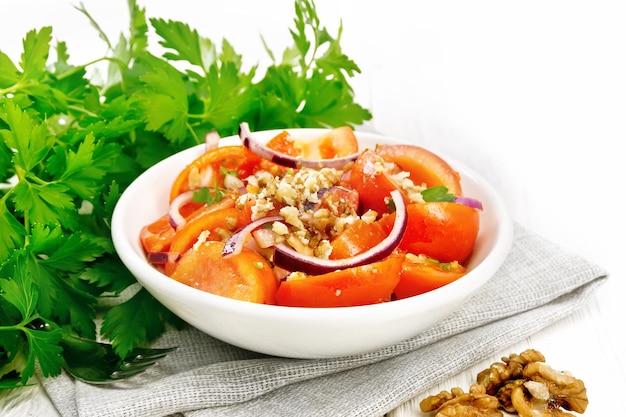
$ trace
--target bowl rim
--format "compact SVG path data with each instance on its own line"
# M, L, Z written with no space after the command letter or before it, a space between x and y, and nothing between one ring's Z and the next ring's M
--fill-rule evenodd
M513 239L513 222L504 201L491 184L475 171L459 161L440 152L434 152L444 159L462 175L461 181L467 178L474 182L489 196L492 203L489 210L499 216L495 221L495 244L484 258L461 278L434 290L408 298L381 303L358 306L317 308L284 306L252 303L220 296L187 286L164 275L148 263L139 244L143 257L137 253L138 235L133 246L125 231L125 214L129 211L133 193L142 187L143 183L175 158L190 161L198 154L203 152L204 144L200 144L178 152L160 161L142 173L124 190L114 209L111 221L111 232L115 250L122 261L141 285L150 292L157 291L174 292L181 298L196 302L209 302L221 311L239 315L253 314L263 318L278 318L294 321L305 319L326 320L336 318L338 314L344 319L361 320L365 317L375 317L380 314L387 316L405 316L407 311L426 310L448 303L450 299L457 300L459 304L493 277L505 260L510 250ZM315 135L329 131L325 128L288 128L252 132L260 139L267 139L284 130L292 131L306 135ZM355 130L356 137L365 138L369 141L392 143L411 143L388 136L363 130ZM220 145L242 144L237 135L221 138Z

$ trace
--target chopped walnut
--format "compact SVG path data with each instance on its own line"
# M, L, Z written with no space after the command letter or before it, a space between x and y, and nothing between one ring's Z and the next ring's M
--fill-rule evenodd
M503 357L501 362L493 363L489 368L482 371L477 375L477 383L486 387L486 393L494 396L504 384L511 380L522 378L522 373L525 365L531 362L541 362L545 361L545 357L539 352L533 349L528 349L518 355L513 353L508 357Z
M443 391L436 395L428 397L421 401L420 407L423 412L437 411L434 417L501 417L504 415L498 410L499 406L498 399L490 395L486 394L484 386L477 384L473 384L470 388L469 393L465 393L461 388L453 388L451 392Z

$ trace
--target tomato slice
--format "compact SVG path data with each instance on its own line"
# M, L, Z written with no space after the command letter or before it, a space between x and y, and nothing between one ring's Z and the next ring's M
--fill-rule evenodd
M417 255L422 254L442 262L448 262L457 261L462 264L467 261L473 250L479 229L480 215L478 210L464 205L450 202L431 202L427 203L412 203L407 206L408 222L405 234L399 246L401 250ZM390 231L396 214L392 214L380 220L386 233Z
M387 236L380 223L376 222L368 223L358 218L354 223L347 225L341 233L331 241L332 250L329 259L345 259L359 254L379 244Z
M288 131L282 131L271 139L265 146L278 152L291 156L299 156L306 159L329 159L352 155L358 151L358 141L352 129L348 126L342 126L330 130L322 136L306 139L296 138L290 135Z
M245 178L252 174L259 166L262 159L244 146L234 145L214 148L198 157L184 168L173 182L170 193L170 202L178 195L188 190L193 189L200 188L201 179L207 174L208 170L212 170L213 174L209 187L222 186L223 182L223 174L220 168L221 167L229 171L236 171L239 178Z
M266 146L271 149L283 154L291 156L297 156L300 154L300 150L296 148L294 140L291 136L288 131L282 131L267 142Z
M338 307L363 305L379 303L389 301L393 290L399 281L403 257L392 255L384 260L370 264L337 271L321 275L314 276L298 273L296 277L283 281L279 286L276 298L277 304L285 306L306 307Z
M143 227L140 233L140 240L144 249L148 253L152 253L156 252L169 251L171 243L174 239L176 235L176 230L172 227L168 213L162 216L154 222ZM191 221L209 211L218 207L209 207L203 204L194 203L190 203L183 206L180 211L187 222ZM230 195L231 202L224 198L223 206L234 206L234 201Z
M225 243L216 241L208 241L185 253L178 262L170 278L190 286L210 293L239 300L257 303L274 304L278 285L270 264L262 256L251 250L244 247L239 254L228 257L222 257L222 251Z
M147 253L159 252L168 250L172 240L175 235L175 230L170 223L168 213L150 224L143 227L140 232L140 239L142 246Z
M329 159L347 156L357 153L359 148L357 139L352 129L347 126L343 126L332 129L327 133L311 141L303 141L296 140L296 147L300 147L303 158L312 159Z
M351 170L348 181L348 185L359 193L362 211L373 210L380 214L389 212L386 199L390 199L390 192L398 188L395 184L382 169L380 157L370 150L364 150L355 162Z
M457 196L462 195L462 187L460 181L460 174L450 166L448 162L431 151L415 145L405 144L397 144L393 145L385 144L376 147L375 153L382 157L387 161L393 162L399 166L401 170L411 173L409 177L416 185L425 184L428 188L441 185L447 187L449 192Z
M402 264L402 270L400 276L400 280L394 290L394 296L398 299L406 298L427 292L443 286L465 275L466 269L456 261L448 263L443 263L427 257L423 255L417 256L411 254L407 254Z
M203 232L208 232L207 240L222 240L224 236L220 235L219 229L230 231L236 230L239 226L239 220L240 210L235 207L226 207L210 211L189 222L177 230L176 235L172 241L170 247L170 251L181 254L191 248Z

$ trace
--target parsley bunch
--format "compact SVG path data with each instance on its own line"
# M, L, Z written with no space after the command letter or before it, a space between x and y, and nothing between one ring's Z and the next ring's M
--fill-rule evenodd
M183 22L146 17L146 10L129 0L130 31L114 45L82 5L76 9L90 20L110 49L105 57L83 65L72 65L65 42L57 42L52 52L52 27L28 31L23 41L23 53L18 64L0 51L0 271L0 389L25 385L33 374L37 361L44 376L58 376L62 365L60 341L63 332L111 340L119 356L158 337L168 325L182 326L180 321L142 289L118 259L110 237L110 216L121 193L140 173L158 161L185 148L203 142L206 133L215 130L223 136L236 134L240 122L247 121L253 129L355 125L371 118L371 113L356 103L348 79L361 70L340 50L341 26L335 38L321 25L312 0L296 0L292 47L287 48L278 61L266 45L272 63L261 77L257 65L245 71L242 57L226 39L218 46ZM147 33L152 27L165 51L161 57L151 53ZM88 68L106 64L106 81L99 83L88 77ZM43 331L31 323L44 321L50 331Z

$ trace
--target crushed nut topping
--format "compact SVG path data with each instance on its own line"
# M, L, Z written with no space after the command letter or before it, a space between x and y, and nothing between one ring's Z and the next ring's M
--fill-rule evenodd
M241 207L247 203L252 202L252 221L266 216L280 207L279 214L284 217L286 225L273 224L273 231L299 252L327 259L332 249L329 241L343 230L347 224L352 224L358 217L358 195L340 186L340 182L343 171L331 168L314 169L303 168L296 170L290 170L277 176L262 170L245 179L247 193L238 198L237 205ZM366 213L368 219L372 218L372 213ZM375 212L373 218L377 218Z
M368 223L376 222L380 213L370 210L358 216L359 198L357 191L342 186L343 170L325 167L317 169L307 167L273 172L261 170L233 185L238 189L245 189L245 193L238 197L236 204L239 209L250 204L252 221L274 214L279 214L285 218L286 228L274 225L273 231L281 242L285 242L301 253L327 259L332 251L330 241L339 234L349 225L360 219ZM401 170L396 164L384 161L380 156L373 168L378 172L385 172L412 202L424 203L421 192L426 188L423 184L414 184L408 173Z
M575 417L569 411L583 414L589 404L585 386L582 380L576 378L569 373L557 371L545 363L545 357L538 351L531 349L502 358L502 362L493 363L490 367L478 373L477 382L470 387L469 393L465 393L459 388L453 388L451 392L443 391L438 394L424 398L419 405L423 412L436 412L435 417L495 417L504 415L498 409L524 417Z

